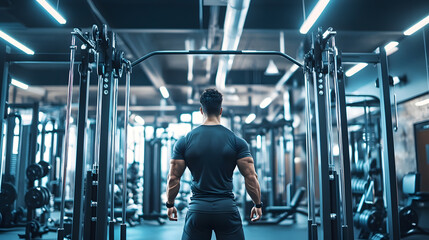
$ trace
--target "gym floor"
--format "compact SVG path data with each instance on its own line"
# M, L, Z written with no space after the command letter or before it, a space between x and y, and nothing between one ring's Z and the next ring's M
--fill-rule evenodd
M157 239L161 240L166 239L173 240L180 239L184 223L183 218L182 221L174 222L169 222L163 225L160 225L155 222L145 222L134 227L127 227L127 240L155 240ZM244 226L244 229L246 240L254 240L269 239L273 238L277 239L281 237L293 239L306 239L307 233L306 224L296 224L294 225L277 225L255 226ZM0 239L9 239L7 240L19 239L17 235L24 233L24 228L13 231L5 232L0 232ZM47 233L42 239L50 240L56 239L56 233ZM119 239L119 226L116 227L116 235L115 239ZM212 239L216 239L214 233Z

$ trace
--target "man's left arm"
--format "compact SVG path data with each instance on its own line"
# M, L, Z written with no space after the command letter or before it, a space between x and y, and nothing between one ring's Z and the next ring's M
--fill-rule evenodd
M170 221L177 221L177 210L174 206L174 201L176 197L179 192L180 186L180 181L181 177L183 174L186 167L185 161L181 159L172 159L170 163L170 171L168 175L166 194L167 196L167 205L173 206L168 208L168 217Z

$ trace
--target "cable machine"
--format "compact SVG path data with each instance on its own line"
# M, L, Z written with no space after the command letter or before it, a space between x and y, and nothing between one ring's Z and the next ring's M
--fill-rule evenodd
M329 29L323 33L320 28L312 39L303 64L284 53L273 51L202 51L198 50L184 51L154 51L138 59L132 63L124 57L124 53L116 48L115 34L107 29L105 25L100 29L94 25L91 34L75 28L72 33L65 130L65 145L63 152L60 225L58 229L58 239L63 239L65 235L64 224L64 191L68 160L69 134L75 59L77 48L76 39L83 43L79 50L80 65L79 108L78 120L75 189L73 216L72 239L107 239L109 231L109 238L113 240L113 219L108 223L108 214L109 203L114 206L109 195L115 193L109 189L109 184L114 182L110 166L114 166L115 158L111 151L116 144L112 133L116 132L117 104L117 84L125 72L126 92L124 130L124 166L127 166L127 131L129 112L129 101L131 69L151 57L157 55L277 55L283 57L302 68L305 77L307 134L307 148L308 184L307 189L309 198L308 213L309 239L319 239L314 207L314 191L317 186L320 193L321 238L325 240L338 239L353 239L353 225L350 165L344 85L343 62L365 62L377 65L380 82L381 137L383 142L382 159L384 199L387 214L386 229L390 240L399 239L399 223L393 140L393 129L386 54L382 47L374 53L357 54L353 53L341 53L335 46L335 31ZM94 165L85 173L86 154L85 134L88 106L88 93L89 81L92 69L98 78L97 111L95 133ZM2 78L0 89L0 113L4 113L8 79L7 74L8 61L19 60L20 56L8 55L3 47L0 50L0 74ZM123 167L124 178L121 235L121 239L126 239L126 207L125 202L127 168ZM332 143L338 138L340 153L340 167L334 165L332 154ZM319 174L319 186L314 185L314 164L317 160ZM335 114L331 114L331 102L335 103ZM334 133L332 128L334 121L339 131ZM63 56L41 56L41 58L55 58ZM84 192L84 183L88 189ZM316 135L311 134L314 128ZM4 132L1 124L0 132ZM316 127L311 124L313 119Z

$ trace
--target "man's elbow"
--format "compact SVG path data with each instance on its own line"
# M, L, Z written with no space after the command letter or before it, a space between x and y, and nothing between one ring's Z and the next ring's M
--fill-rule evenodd
M170 174L169 177L169 181L172 182L180 182L180 177L176 176L177 175Z
M258 179L257 173L255 172L253 173L246 174L245 179L245 181L257 181Z

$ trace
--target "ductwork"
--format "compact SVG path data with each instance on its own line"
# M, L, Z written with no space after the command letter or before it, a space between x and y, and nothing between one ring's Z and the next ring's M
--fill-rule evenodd
M222 50L237 50L242 33L249 6L251 0L229 0L228 2L224 25L224 33L222 45ZM221 56L219 62L216 78L216 87L219 89L224 89L225 85L227 72L231 69L233 62L235 56Z

